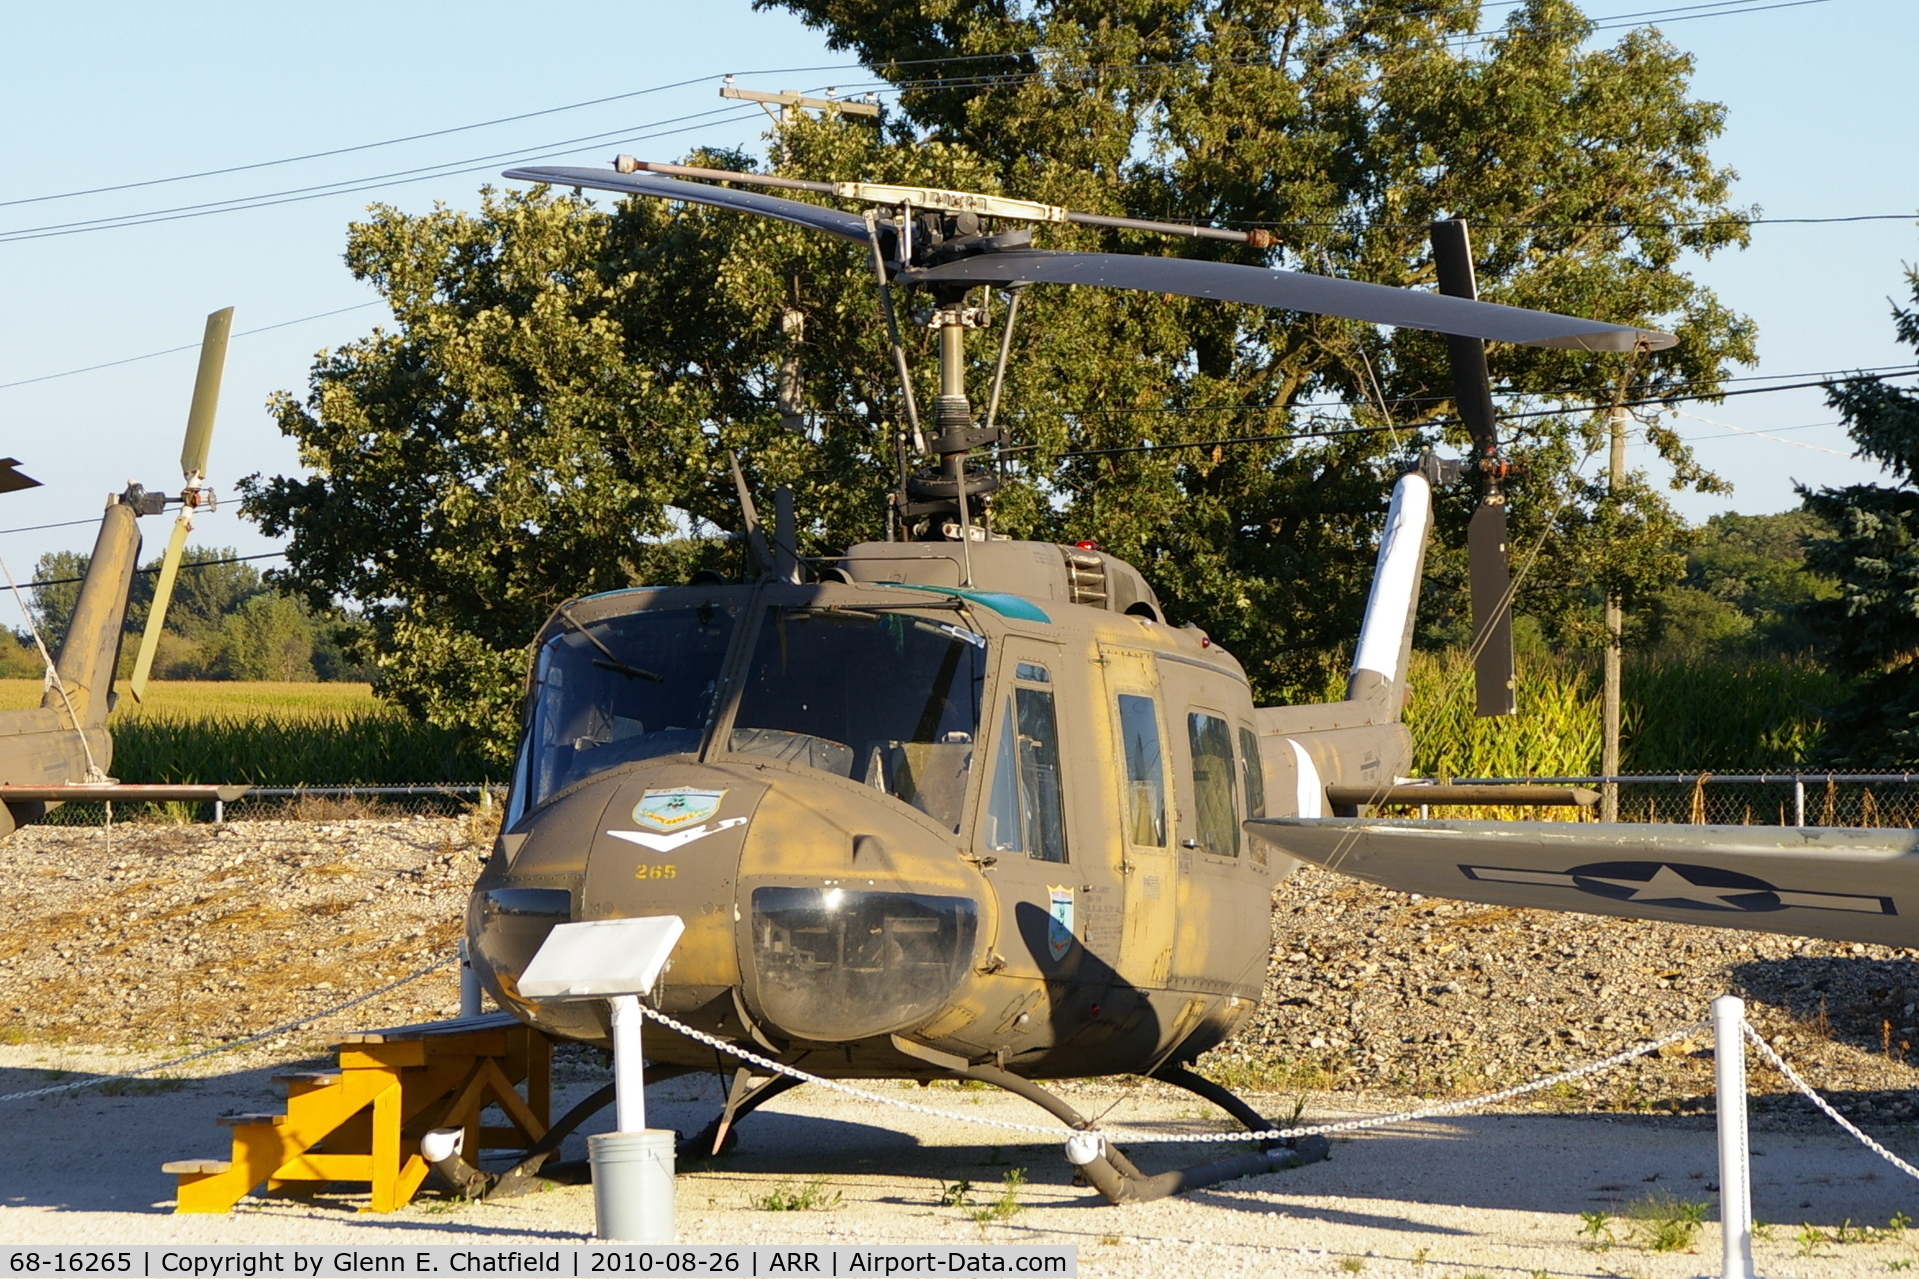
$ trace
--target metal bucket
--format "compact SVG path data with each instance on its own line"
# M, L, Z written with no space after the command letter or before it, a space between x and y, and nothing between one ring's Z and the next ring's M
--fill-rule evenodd
M675 1238L674 1201L675 1134L673 1130L647 1129L639 1132L592 1135L587 1141L594 1191L597 1237L608 1240L649 1244L672 1243Z

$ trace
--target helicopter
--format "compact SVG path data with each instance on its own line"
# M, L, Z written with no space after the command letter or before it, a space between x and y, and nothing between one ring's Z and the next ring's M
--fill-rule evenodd
M184 485L177 495L154 491L135 483L109 496L68 627L56 655L48 651L29 615L28 625L46 667L45 688L39 708L0 712L0 839L68 802L234 801L250 788L230 785L121 784L109 775L114 744L105 724L119 697L112 687L120 658L129 593L142 548L138 520L176 506L178 511L159 572L129 687L136 700L144 699L172 591L196 512L213 509L216 495L206 482L208 459L233 312L230 306L207 316L181 457ZM18 470L18 459L0 459L0 493L23 491L41 484Z
M515 983L552 929L566 922L677 914L686 928L648 1002L692 1029L826 1078L975 1080L1015 1092L1077 1130L1089 1122L1043 1081L1124 1073L1152 1077L1205 1097L1255 1132L1275 1126L1189 1065L1253 1017L1268 968L1271 889L1321 843L1352 838L1337 814L1397 799L1413 758L1402 709L1434 487L1472 474L1481 490L1469 537L1483 711L1511 711L1513 688L1502 476L1483 349L1487 339L1584 350L1656 350L1675 343L1668 333L1479 302L1463 222L1438 223L1439 294L1207 260L1035 249L1027 223L1075 223L1268 245L1265 234L1095 215L1003 196L861 182L822 182L617 158L612 168L516 167L505 177L772 216L856 243L870 257L917 466L890 497L889 536L820 560L799 557L790 490L777 491L768 530L735 460L732 469L757 580L639 587L562 602L533 640L520 743L499 838L468 901L468 954L499 1007L552 1036L604 1045L612 1031L599 1005L526 998ZM1325 704L1257 708L1242 665L1198 627L1172 625L1137 568L1097 548L1015 540L990 530L998 472L975 458L1002 434L974 413L963 373L970 290L999 286L1012 293L989 403L997 405L1021 289L1040 284L1090 285L1209 297L1446 333L1473 453L1467 465L1426 457L1396 482L1345 699ZM649 1039L649 1077L716 1070L732 1080L721 1114L682 1148L719 1154L747 1114L795 1084L678 1034ZM1109 1146L1081 1170L1111 1202L1137 1201L1324 1155L1324 1142L1148 1176ZM938 337L939 395L924 429L900 340L896 290L925 294ZM495 1189L523 1183L564 1134L613 1097L610 1087L575 1108ZM863 214L748 189L757 185L858 202Z

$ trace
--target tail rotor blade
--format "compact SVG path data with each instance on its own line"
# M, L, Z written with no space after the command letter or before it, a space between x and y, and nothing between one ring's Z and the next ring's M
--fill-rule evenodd
M1516 714L1516 686L1513 650L1508 544L1508 509L1503 497L1481 502L1470 521L1468 533L1468 563L1473 622L1473 643L1477 714L1482 717Z
M183 474L190 478L205 476L211 435L216 415L233 312L233 308L229 307L210 314L207 319L181 460Z
M144 701L144 694L165 620L166 613L187 538L192 526L187 512L183 511L174 526L163 559L129 687L136 701Z
M1475 337L1446 336L1456 407L1472 438L1470 471L1477 476L1481 497L1468 528L1468 552L1478 716L1514 715L1517 706L1512 645L1507 503L1499 484L1507 469L1499 457L1496 420L1483 341ZM1450 296L1477 300L1468 227L1463 220L1450 219L1433 223L1431 233L1440 293Z

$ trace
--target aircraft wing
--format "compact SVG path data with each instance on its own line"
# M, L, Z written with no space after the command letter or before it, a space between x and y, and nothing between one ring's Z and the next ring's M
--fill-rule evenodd
M1269 818L1246 821L1248 834L1304 861L1394 889L1498 905L1584 912L1901 946L1919 946L1919 835L1911 830L1630 824Z

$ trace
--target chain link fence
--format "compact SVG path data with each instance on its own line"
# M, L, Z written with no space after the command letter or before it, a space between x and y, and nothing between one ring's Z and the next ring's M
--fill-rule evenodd
M1901 772L1821 773L1705 773L1689 774L1635 774L1533 778L1488 778L1456 779L1462 784L1513 784L1526 782L1600 789L1609 784L1617 785L1619 818L1623 822L1676 824L1911 828L1919 824L1919 774Z
M1620 820L1624 822L1729 825L1919 828L1919 773L1709 773L1693 774L1637 774L1527 778L1459 778L1457 784L1542 784L1599 789L1610 783L1618 786ZM95 826L128 821L185 823L214 821L394 819L417 815L453 818L502 804L507 787L489 783L419 783L403 785L259 787L232 803L109 804L100 802L67 802L46 816L49 824ZM1573 810L1490 808L1466 813L1453 808L1434 810L1435 816L1570 817ZM1384 811L1417 816L1418 809L1395 806Z
M362 785L252 788L242 799L222 804L209 802L120 803L85 801L63 803L44 817L47 825L100 826L123 822L172 823L275 820L328 821L363 819L398 819L412 816L457 817L495 808L504 801L506 785L485 783L420 783L400 785Z

